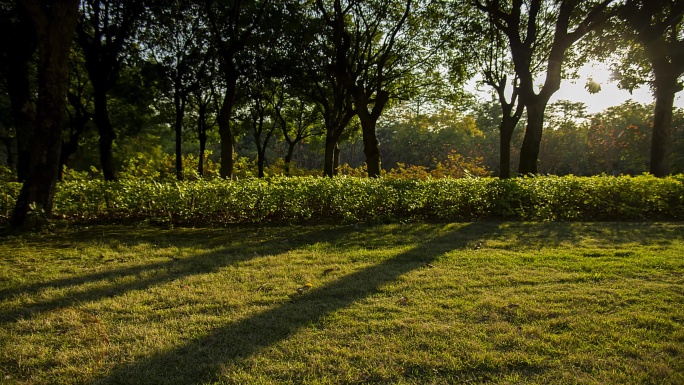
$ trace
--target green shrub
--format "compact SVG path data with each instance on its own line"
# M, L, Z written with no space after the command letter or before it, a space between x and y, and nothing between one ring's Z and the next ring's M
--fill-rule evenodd
M279 177L268 179L251 178L234 181L218 179L163 183L145 179L128 179L115 182L79 178L66 180L58 184L53 212L55 217L71 220L128 220L176 223L231 223L320 219L352 222L436 219L451 221L468 221L482 219L545 221L662 220L684 220L684 175L661 178L644 175L635 177L610 177L541 176L509 179L488 178L392 179L372 179L342 176L337 178L301 177ZM21 187L18 183L0 182L0 219L6 222Z

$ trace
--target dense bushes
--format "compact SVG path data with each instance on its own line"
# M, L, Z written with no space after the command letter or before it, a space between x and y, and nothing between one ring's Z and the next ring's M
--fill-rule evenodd
M60 182L55 200L54 216L74 220L149 220L176 223L224 223L290 220L327 219L348 221L429 219L450 220L504 219L519 220L676 220L684 219L684 176L680 175L661 179L646 175L635 177L573 177L533 177L502 180L494 178L430 179L425 180L403 179L369 179L342 177L332 179L307 177L275 178L269 180L249 179L241 181L224 181L220 180L161 183L143 180L127 180L115 182L75 180ZM6 221L20 187L17 183L0 182L0 215Z

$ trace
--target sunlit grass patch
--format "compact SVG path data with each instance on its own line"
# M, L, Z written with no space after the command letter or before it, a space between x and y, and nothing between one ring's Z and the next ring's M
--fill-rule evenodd
M457 224L325 225L162 230L147 228L97 227L59 231L55 234L8 237L0 240L0 382L9 384L80 383L122 384L369 383L589 383L682 383L684 379L684 258L683 224L614 223L506 223L486 222Z

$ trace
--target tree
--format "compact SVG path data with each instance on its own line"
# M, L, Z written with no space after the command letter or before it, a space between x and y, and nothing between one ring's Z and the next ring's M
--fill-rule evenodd
M682 32L684 12L684 2L677 0L627 0L620 10L620 17L627 23L626 35L628 40L638 44L628 44L623 67L643 67L645 60L649 63L652 73L650 81L655 98L654 117L651 141L650 171L653 175L661 177L670 173L669 158L671 129L675 94L684 88L680 79L684 71L684 36ZM621 86L630 90L647 81L647 76L622 76ZM627 68L627 73L635 73Z
M198 79L200 85L191 91L190 103L196 110L196 125L199 144L198 167L197 173L200 177L204 177L204 166L208 132L211 127L215 126L215 118L216 114L211 112L217 112L221 109L218 106L216 86L218 83L219 72L216 65L216 58L209 50L204 62L203 71L204 76ZM210 124L210 120L213 115L214 122Z
M48 217L52 209L60 154L62 129L68 83L68 63L70 50L78 19L78 0L54 0L49 6L38 0L24 0L23 4L34 25L38 47L38 94L36 128L28 171L28 176L23 185L10 220L11 225L16 228L36 225L27 219L30 212Z
M560 88L563 66L569 49L586 34L602 25L613 14L608 11L608 7L614 0L592 1L566 0L554 1L532 0L513 0L510 7L498 0L473 0L476 7L490 16L495 24L507 36L515 73L519 78L520 100L525 106L527 114L527 127L521 150L519 169L520 174L536 173L539 150L544 122L544 113L550 97ZM539 91L535 91L534 76L534 56L541 53L546 59L546 74L544 83Z
M291 164L296 146L307 138L324 135L324 131L321 128L320 122L321 116L319 108L313 105L308 105L304 100L298 99L288 95L285 100L283 105L278 105L274 106L274 111L285 141L287 145L287 150L283 159L285 166L285 171L289 176Z
M62 179L66 164L78 150L80 140L89 122L91 122L93 117L92 108L92 87L89 87L83 59L81 52L72 48L69 63L69 89L67 93L68 106L67 110L69 131L66 135L62 143L59 166L59 179Z
M208 24L212 41L216 47L220 62L219 67L223 75L225 87L220 110L217 120L221 139L221 158L220 175L224 178L233 178L235 136L231 130L231 120L236 102L236 89L238 80L241 75L242 68L245 64L241 55L248 46L257 44L256 34L259 26L267 27L263 20L271 1L265 0L244 3L238 0L226 2L214 0L204 0L204 15ZM275 22L270 24L275 27Z
M499 123L499 178L510 178L511 160L511 143L514 131L524 112L524 105L519 98L520 94L519 77L513 70L513 66L503 32L497 27L492 16L488 15L485 19L475 17L475 25L470 31L486 37L480 41L485 44L468 44L467 47L474 50L470 55L478 65L483 76L483 82L493 88L501 109L501 119ZM535 63L530 68L540 68ZM532 57L537 63L539 58ZM507 91L510 84L511 90Z
M316 0L317 11L324 22L327 41L335 48L335 64L329 67L338 84L346 89L353 99L354 109L361 123L368 176L379 177L381 171L379 146L376 131L377 122L390 100L398 97L416 86L410 80L410 76L421 64L425 64L432 56L421 35L425 28L425 23L431 19L418 14L418 3L411 0L401 0L347 1L335 0L330 5L321 0Z
M36 117L36 109L34 97L35 90L32 83L33 59L36 48L36 34L34 26L24 6L18 1L3 1L0 17L0 43L1 70L4 76L6 87L10 100L12 123L17 137L17 172L18 180L24 182L28 176Z
M501 175L501 158L500 154L501 148L501 124L503 117L502 107L500 101L497 96L492 95L492 99L474 103L470 113L474 116L476 123L476 127L484 134L484 139L481 144L481 149L483 156L484 165L491 170L497 175ZM510 149L511 168L517 171L517 162L519 159L519 153L524 134L524 129L522 125L523 118L521 118L516 126L512 131L512 135Z
M177 179L181 180L183 176L182 151L182 133L184 125L184 120L191 93L200 87L206 71L207 61L211 58L208 52L211 48L208 39L208 34L200 16L201 10L195 2L185 1L178 1L169 6L154 7L155 11L151 17L146 37L150 45L147 51L153 61L161 66L163 75L170 86L171 90L174 109L174 122L176 162L176 173Z
M325 12L326 5L318 1L310 7L305 6L298 8L294 18L300 21L293 26L294 32L289 40L288 57L289 62L297 62L301 64L292 66L292 75L288 77L288 82L303 100L316 104L325 126L325 134L323 168L323 174L328 177L336 176L339 163L339 144L349 123L356 114L351 91L343 84L344 78L338 75L346 71L346 58L350 53L351 46L344 32L345 20L340 1L334 1L335 12L331 12L329 20L320 17L320 12ZM328 22L338 27L328 28Z
M99 133L100 162L105 180L116 180L113 154L113 143L116 138L116 134L111 122L108 110L108 92L114 85L124 63L126 44L131 41L136 32L145 8L144 1L106 0L84 0L81 9L81 15L77 29L77 39L85 58L87 72L93 87L94 99L94 121Z
M278 122L274 109L281 108L284 101L284 94L282 82L273 81L272 79L266 79L257 74L249 86L249 94L248 98L252 101L250 106L247 109L247 116L244 120L250 127L251 131L257 151L257 165L258 171L257 176L262 179L265 175L264 170L268 145L275 132L278 127Z

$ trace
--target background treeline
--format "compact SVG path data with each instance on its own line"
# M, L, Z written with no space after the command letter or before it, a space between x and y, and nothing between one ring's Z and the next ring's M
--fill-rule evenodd
M496 102L474 102L472 111L442 111L432 114L410 114L406 116L394 116L378 123L378 134L384 175L405 178L427 178L475 176L498 176L500 171L498 125L500 110ZM585 176L605 174L612 175L636 175L648 172L653 106L630 101L594 114L586 114L583 103L560 101L550 105L539 157L539 172L544 174ZM173 140L165 132L165 125L149 125L145 134L122 137L116 150L120 179L143 178L168 181L177 179ZM265 157L265 175L322 176L323 139L314 135L296 146L287 169L288 144L283 137L275 135ZM220 163L218 144L214 142L207 145L201 171L199 159L199 142L191 137L193 132L182 131L185 138L182 161L183 179L218 178ZM81 179L102 178L102 173L97 163L97 136L93 132L84 136L78 151L71 158L62 176L67 179ZM357 135L340 144L340 158L343 164L339 171L341 175L366 176L362 139ZM258 177L257 151L251 136L244 134L237 137L237 152L234 175L238 179ZM671 163L673 173L684 173L684 110L676 108L673 117ZM524 127L518 127L512 142L513 168L517 166L517 158L523 138ZM17 180L13 169L5 168L3 179L7 181ZM6 156L7 149L0 147L0 157Z
M214 177L234 179L272 175L386 175L408 178L523 175L540 173L585 175L650 173L659 177L683 171L681 111L672 108L684 68L683 2L671 0L518 0L511 2L491 0L264 0L248 2L209 0L53 0L1 0L0 5L0 153L4 179L24 182L13 215L13 224L21 224L29 211L52 212L56 179L100 178L109 181L132 177L191 179ZM564 78L572 78L579 67L593 59L611 64L616 82L629 91L646 84L653 90L654 105L628 103L588 116L582 103L548 103ZM477 100L463 88L473 77L492 91L492 101ZM591 93L600 92L600 85L590 79L585 86Z

